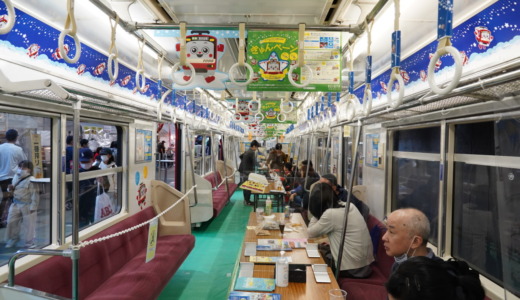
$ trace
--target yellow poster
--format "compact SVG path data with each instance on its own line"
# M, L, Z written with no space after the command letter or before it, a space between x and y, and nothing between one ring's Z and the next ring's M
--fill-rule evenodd
M146 262L146 263L152 260L155 256L157 241L158 221L158 219L154 219L149 225L148 241L147 245Z
M33 174L35 178L42 178L43 176L42 158L41 155L41 141L40 143L41 138L39 134L31 134L31 154L32 152L31 160L33 163L34 167Z

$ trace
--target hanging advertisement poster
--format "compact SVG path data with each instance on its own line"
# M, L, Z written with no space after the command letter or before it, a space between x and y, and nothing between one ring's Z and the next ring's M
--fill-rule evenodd
M294 110L290 113L286 115L285 121L280 122L278 117L280 114L280 101L276 100L262 100L261 105L260 112L263 114L264 118L260 123L270 123L291 124L295 123L296 117L296 111ZM244 121L251 126L257 126L254 124L258 124L258 120L254 118L255 113L252 113L249 108L249 100L227 100L229 104L227 104L235 109L235 121ZM239 103L237 108L236 103Z
M312 70L312 74L308 74L307 69L296 68L292 73L292 79L299 84L311 80L309 85L302 88L293 86L287 78L290 66L298 63L298 31L249 31L248 36L248 54L247 61L253 69L253 82L248 85L248 91L341 91L341 33L331 32L305 32L304 51L305 64Z
M152 131L148 130L136 129L135 136L135 144L136 142L135 149L136 149L135 154L135 163L144 162L148 162L152 160L152 150L153 152L152 143Z

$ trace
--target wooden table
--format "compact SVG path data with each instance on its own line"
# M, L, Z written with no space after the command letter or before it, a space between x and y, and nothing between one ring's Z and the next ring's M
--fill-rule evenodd
M340 288L331 269L328 267L328 273L332 283L316 283L311 264L324 264L325 262L321 257L317 258L308 258L305 249L294 249L291 251L286 251L284 256L290 256L292 260L291 264L306 264L306 283L299 283L289 282L288 287L276 287L272 293L276 293L281 294L282 300L327 299L329 290ZM301 224L301 226L296 226L300 230L297 232L290 232L284 233L284 238L307 238L307 228L300 213L293 213L288 221L286 218L286 223ZM275 264L261 264L255 263L253 271L253 276L259 278L275 278ZM279 230L271 230L270 235L264 236L257 236L254 231L248 229L243 242L255 242L259 239L281 239L282 237ZM257 251L257 256L280 256L280 251ZM248 226L257 226L256 213L252 212L249 219ZM240 262L249 262L249 257L245 257L243 252L244 246L240 258ZM283 215L283 213L276 213L275 220L279 220ZM308 242L314 242L314 239L308 239Z
M298 230L298 232L285 232L283 238L290 239L298 239L307 238L307 228L301 214L297 213L292 213L290 219L285 219L287 225L288 223L295 224L300 224L300 226L295 226ZM286 251L284 255L292 258L291 264L303 264L307 265L316 264L325 264L324 260L321 258L309 258L307 255L306 249L292 249L292 251ZM244 242L257 242L258 239L282 239L282 235L278 229L269 231L270 235L257 236L254 230L248 229L245 235ZM257 251L256 256L264 256L275 257L280 256L280 251ZM256 213L252 212L251 211L248 226L257 226L258 223L256 217ZM242 251L240 258L240 262L249 262L249 257L244 257L244 251ZM275 213L275 220L278 220L285 215L282 213ZM308 242L314 242L314 239L308 239Z

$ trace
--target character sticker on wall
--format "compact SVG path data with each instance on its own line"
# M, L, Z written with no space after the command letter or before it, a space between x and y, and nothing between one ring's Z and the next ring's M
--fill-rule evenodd
M228 75L222 72L217 71L219 52L224 52L224 44L219 44L218 39L210 34L210 31L199 31L193 30L190 35L186 35L186 56L187 62L191 64L195 70L195 74L191 74L190 68L186 66L181 67L182 69L173 74L176 82L189 81L192 76L196 76L190 84L184 85L174 84L174 89L192 89L196 87L206 88L216 90L224 90L226 87L224 82L228 80ZM176 45L176 50L180 52L180 43Z
M483 26L477 26L474 31L475 37L478 43L478 48L482 50L483 50L487 49L494 38L491 32L487 27Z
M138 188L137 193L136 199L139 206L141 210L146 206L146 198L147 188L145 184L143 183L141 183Z

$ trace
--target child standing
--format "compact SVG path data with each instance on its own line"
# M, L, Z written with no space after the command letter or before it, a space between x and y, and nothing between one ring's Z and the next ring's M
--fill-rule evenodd
M13 202L9 209L7 221L6 239L8 240L5 247L10 248L16 245L19 239L22 239L26 248L34 248L36 243L34 243L36 227L36 213L39 202L39 196L37 186L30 181L35 177L32 176L34 167L32 161L24 160L19 163L16 175L14 177L12 183L9 187L13 195Z

